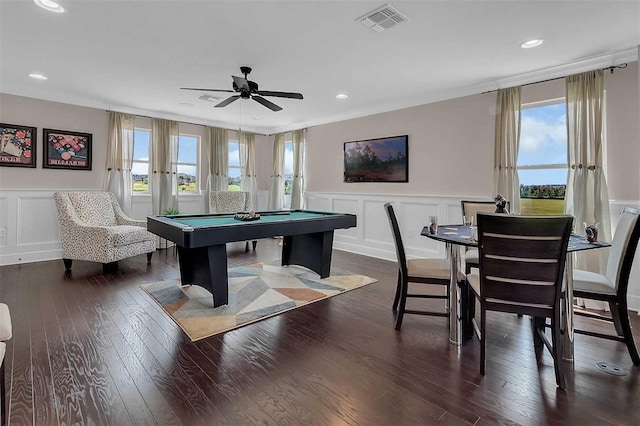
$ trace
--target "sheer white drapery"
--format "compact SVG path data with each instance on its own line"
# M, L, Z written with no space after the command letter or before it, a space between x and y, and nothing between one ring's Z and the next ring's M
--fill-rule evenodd
M239 153L241 169L241 190L249 193L251 200L251 208L255 209L257 205L257 180L255 164L255 135L252 133L240 131L239 134Z
M517 168L520 133L521 99L521 87L516 87L498 90L496 104L494 160L494 195L503 195L510 203L510 213L520 213L520 187Z
M177 169L178 149L179 127L178 122L159 119L153 119L152 123L151 142L152 191L152 207L154 215L162 215L167 208L178 209L177 178Z
M209 174L207 179L205 199L205 205L210 206L209 197L211 192L224 191L228 190L228 156L229 150L228 133L227 129L211 127L206 127L206 149Z
M103 190L111 192L115 195L120 206L126 215L131 215L132 179L132 168L134 133L134 115L111 111L109 117L109 124L107 146L106 171L103 184Z
M305 130L297 130L292 133L293 157L293 178L290 209L304 209L304 200L303 196L304 188L304 164L305 142Z
M569 172L565 200L565 212L575 217L574 221L575 233L584 233L584 223L591 224L598 223L599 232L598 239L611 242L612 237L608 190L603 168L603 123L604 83L602 70L596 70L566 77L566 93L568 152ZM582 253L578 255L574 264L576 268L599 272L604 271L609 250L590 250L594 253ZM594 256L598 256L597 262Z
M283 177L284 171L284 159L285 143L284 134L276 134L274 139L273 154L273 165L272 174L270 180L268 207L269 210L279 210L283 208L284 196L284 181Z

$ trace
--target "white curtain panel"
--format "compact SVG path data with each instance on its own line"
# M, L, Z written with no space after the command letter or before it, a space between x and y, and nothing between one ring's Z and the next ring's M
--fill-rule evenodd
M608 190L603 168L603 119L604 89L603 70L596 70L566 77L566 94L568 150L569 173L565 201L565 212L575 217L574 224L576 234L585 232L584 224L590 225L598 223L599 239L610 242L612 238ZM602 273L605 268L609 249L599 249L577 254L574 265L576 268Z
M152 124L151 143L152 171L152 206L154 215L163 215L166 209L170 208L175 209L179 209L177 191L177 171L178 147L179 127L178 122L159 119L153 119Z
M224 191L228 191L228 155L229 151L228 130L226 129L211 127L206 127L206 144L207 160L209 172L206 186L205 205L210 206L209 198L211 192Z
M109 123L107 145L106 172L103 184L103 190L111 192L115 195L120 206L126 215L131 215L132 185L132 175L131 170L133 157L134 115L111 111L109 115Z
M292 132L293 158L293 170L294 174L293 179L291 199L291 208L292 210L304 208L304 200L303 196L304 188L304 174L303 176L304 166L305 140L305 129Z
M512 87L514 88L501 89L497 91L495 130L494 163L494 195L503 195L510 203L510 213L520 213L520 185L517 170L517 166L520 132L521 98L521 87Z
M239 149L241 169L241 190L250 193L251 209L254 209L257 204L257 180L255 164L255 134L241 131L239 134Z
M273 168L270 180L268 203L268 210L280 210L283 208L284 200L284 181L283 177L284 171L284 159L285 143L284 134L275 134L273 150Z

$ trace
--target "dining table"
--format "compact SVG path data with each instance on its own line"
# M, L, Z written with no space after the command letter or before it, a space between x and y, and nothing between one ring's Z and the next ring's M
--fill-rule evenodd
M433 227L426 226L421 230L421 235L437 241L445 242L452 273L449 289L449 340L451 344L462 345L466 333L463 334L463 325L468 322L466 316L468 312L464 304L468 302L461 297L461 290L458 283L456 271L460 270L460 247L478 247L476 236L477 226L455 225L439 225L432 234ZM610 244L599 240L592 242L588 241L586 235L580 235L571 233L568 244L564 275L565 285L565 294L561 314L561 329L563 333L562 346L562 355L564 361L574 362L574 325L573 302L573 253L581 251L609 247Z

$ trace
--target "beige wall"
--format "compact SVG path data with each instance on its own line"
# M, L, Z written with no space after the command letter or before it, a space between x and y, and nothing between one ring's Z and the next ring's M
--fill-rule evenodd
M37 127L37 168L0 167L0 188L25 189L94 189L101 188L103 180L106 157L106 145L108 126L108 114L103 110L38 100L4 94L0 94L0 122L5 123ZM42 139L43 128L92 133L92 170L88 171L52 169L42 169L43 150Z
M307 165L307 191L314 192L389 194L409 194L471 196L488 196L492 194L495 93L476 95L310 128L307 135L307 149L309 161ZM639 114L638 63L634 62L625 69L605 74L605 86L607 93L607 170L610 198L614 200L640 200L640 130L637 118ZM343 183L343 142L395 135L409 134L409 183ZM525 86L522 91L523 103L533 102L564 97L565 88L563 79Z
M495 93L486 93L309 128L307 134L307 190L313 192L479 196L488 196L492 194ZM106 152L108 113L102 110L0 94L0 122L38 127L37 169L0 167L0 189L99 189L102 185ZM606 74L607 106L607 174L611 200L640 200L640 130L639 125L640 71L636 61L624 69ZM343 183L343 142L402 134L409 134L409 183ZM42 127L93 133L93 166L91 171L69 171L42 168ZM267 190L271 173L273 136L256 135L256 162L259 190ZM523 103L565 96L563 79L523 87ZM181 123L180 132L204 136L204 126ZM150 119L136 118L136 126L150 127ZM201 181L207 176L206 165L201 174ZM204 148L200 158L206 164Z
M489 166L493 160L494 94L483 94L446 101L310 128L307 133L307 190L314 192L379 193L446 195L462 194L473 195L486 195L491 193L492 170ZM343 183L343 142L406 134L409 138L409 183Z
M101 189L103 181L106 158L106 146L109 116L106 110L83 107L4 94L0 94L0 122L37 127L37 168L0 167L0 189ZM42 135L42 128L47 128L92 133L92 171L86 171L51 169L42 169L43 152ZM257 168L259 189L267 189L269 177L271 173L271 165L273 137L256 135ZM208 172L205 144L205 126L180 122L179 129L181 133L200 136L202 141L200 156L202 167L200 175L201 189L205 185ZM147 117L136 117L135 126L150 129L152 120ZM230 131L230 135L235 136L238 132Z

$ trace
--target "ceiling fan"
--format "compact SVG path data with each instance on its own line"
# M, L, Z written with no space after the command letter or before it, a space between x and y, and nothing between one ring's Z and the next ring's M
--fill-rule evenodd
M281 111L281 107L266 99L262 96L269 96L296 99L303 99L303 95L299 93L270 91L259 90L257 83L247 80L247 75L253 70L249 67L243 66L239 68L245 77L232 76L233 80L233 90L202 88L180 88L184 90L210 91L221 92L240 93L230 97L215 105L215 107L224 107L239 99L252 99L273 111Z

